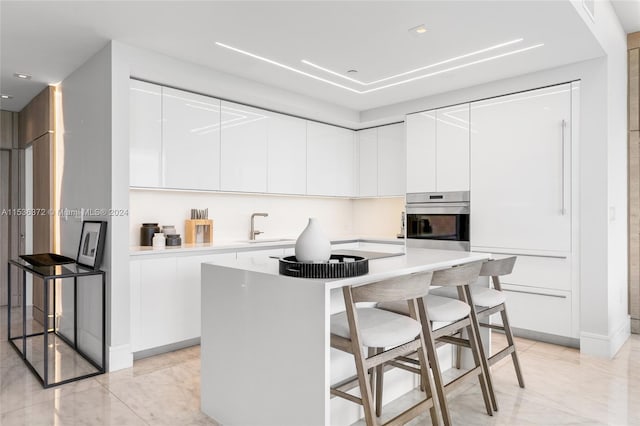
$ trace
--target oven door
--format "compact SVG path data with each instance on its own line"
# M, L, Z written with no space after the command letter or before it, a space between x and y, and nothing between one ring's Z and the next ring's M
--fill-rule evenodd
M429 248L435 248L455 250L469 250L469 205L445 206L434 204L428 204L407 206L407 222L406 226L407 238L407 246Z

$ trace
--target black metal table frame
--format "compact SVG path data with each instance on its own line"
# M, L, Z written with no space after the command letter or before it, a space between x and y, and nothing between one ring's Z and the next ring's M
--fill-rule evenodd
M8 264L7 279L9 300L11 300L11 270L13 265L22 270L22 336L11 337L11 306L8 307L8 341L21 357L27 366L38 379L44 388L48 388L87 378L105 373L106 357L106 279L104 271L88 269L74 264L83 271L79 272L72 272L60 274L46 275L38 272L15 260L10 260ZM78 285L78 278L101 275L102 289L102 361L100 366L78 347L77 323L78 315L77 307ZM53 334L59 338L95 368L96 372L74 377L56 382L49 383L48 376L48 359L49 317L49 283L52 279L54 288L53 293ZM74 342L56 331L55 319L56 297L55 285L57 280L60 280L73 277L74 311L73 327L74 333ZM27 336L26 325L26 276L27 272L37 276L43 279L44 295L44 317L43 332L32 333ZM43 361L43 376L41 376L27 357L26 343L28 338L43 335L44 344ZM22 352L14 341L22 339Z

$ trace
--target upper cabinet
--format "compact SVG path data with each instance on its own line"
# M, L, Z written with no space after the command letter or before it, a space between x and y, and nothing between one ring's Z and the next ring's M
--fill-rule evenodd
M468 191L470 186L469 177L470 166L469 149L470 138L469 123L469 103L436 110L436 191Z
M162 187L162 90L161 86L135 80L130 80L130 185L141 187Z
M267 178L267 191L270 193L306 195L306 173L307 169L306 162L307 151L306 142L306 136L307 120L276 113L270 113L270 118L268 124Z
M363 197L388 196L402 196L405 192L406 171L405 160L405 136L404 123L401 123L362 130L356 132L357 148L357 169L358 196Z
M354 131L334 126L308 121L307 126L307 194L316 195L355 196L355 138Z
M356 131L357 148L358 154L358 195L361 197L373 197L378 195L378 128Z
M407 192L424 192L469 191L469 145L470 141L469 120L469 103L455 106L407 115L407 150L406 154L407 162Z
M471 204L473 212L471 216L471 242L473 246L550 251L571 251L571 132L572 92L571 83L472 103L471 107L472 127L471 159L473 166L471 173Z
M379 127L378 129L378 196L404 196L405 192L406 171L405 127L404 123L400 123L391 125Z
M163 114L162 126L163 148L162 148L164 187L168 188L206 190L220 190L220 101L213 98L164 87L162 91L162 100Z
M409 193L420 192L436 192L436 130L435 111L427 111L418 113L412 114L406 116L406 162L407 172L406 191Z
M221 126L221 189L225 191L256 192L267 192L267 147L270 113L264 110L224 101L222 105Z

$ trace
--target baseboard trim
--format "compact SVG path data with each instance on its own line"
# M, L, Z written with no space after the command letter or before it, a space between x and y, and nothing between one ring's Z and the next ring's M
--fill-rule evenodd
M608 358L613 358L618 351L630 336L631 332L631 320L629 316L626 317L615 330L607 335L585 332L580 332L580 343L581 353L594 356Z
M569 347L576 348L580 348L580 340L577 338L562 336L541 332L528 330L515 327L511 327L513 334L517 337L521 337L527 339Z
M109 346L108 349L107 371L111 372L123 369L133 367L133 354L131 351L130 344L123 344L125 345L113 346Z
M142 359L148 357L157 355L182 349L200 344L200 337L196 338L190 339L183 341L162 346L140 351L133 353L133 359L136 360Z

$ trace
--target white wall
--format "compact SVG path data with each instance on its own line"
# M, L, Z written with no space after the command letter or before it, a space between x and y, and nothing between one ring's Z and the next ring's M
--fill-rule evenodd
M139 244L141 223L157 222L161 225L175 225L177 232L182 235L184 243L184 221L189 218L190 208L209 209L209 218L214 220L214 241L219 242L227 242L240 241L249 239L250 217L253 212L269 212L269 217L256 217L255 222L256 229L265 232L256 239L283 238L296 238L306 226L308 217L316 217L329 237L335 238L359 236L395 238L400 229L400 215L404 208L404 198L365 199L357 200L342 198L331 198L222 193L148 190L135 189L130 191L130 219L129 234L130 244L134 246Z
M401 220L402 214L405 210L405 197L393 197L391 198L370 198L354 200L353 211L353 222L354 234L366 237L376 237L381 236L389 238L395 238L398 233L400 233L402 224Z
M209 209L209 218L214 220L214 240L218 242L249 240L250 217L253 212L267 212L269 216L255 218L255 228L265 233L259 235L256 239L283 238L296 238L306 226L309 217L317 217L327 235L334 236L352 235L352 200L343 199L221 193L140 190L130 190L130 240L133 245L139 245L141 223L157 222L161 225L175 225L177 232L184 237L184 221L189 218L190 208Z
M112 184L117 181L117 176L128 169L128 164L117 159L112 160L112 98L111 45L107 45L65 79L60 86L62 110L57 112L63 128L57 130L63 134L57 142L62 144L58 151L63 157L57 159L63 166L59 204L61 209L107 209L115 207L111 195ZM89 354L99 355L101 347L97 347L101 339L100 316L100 303L101 289L98 278L87 278L83 288L92 289L81 294L78 301L79 329L78 341ZM106 244L102 268L107 274L107 318L120 318L128 313L128 300L119 300L112 298L126 282L113 279L113 275L119 276L120 268L129 266L113 263L112 255L113 225L110 215L85 217L85 220L104 220L108 222ZM76 258L82 225L80 218L69 218L60 222L60 247L62 254ZM128 330L116 330L107 322L107 344L110 348L129 341ZM68 330L73 308L67 304L64 309L64 318L61 327ZM70 285L64 289L66 303L70 302ZM125 359L124 365L132 363ZM111 363L109 354L107 360Z
M606 132L608 167L608 285L606 297L608 304L608 328L605 335L611 344L605 345L599 336L590 336L592 351L605 356L613 356L624 342L630 333L628 309L628 285L627 202L627 46L625 33L609 1L594 2L594 19L588 16L581 2L572 0L573 5L597 39L606 54L606 105L607 123Z

